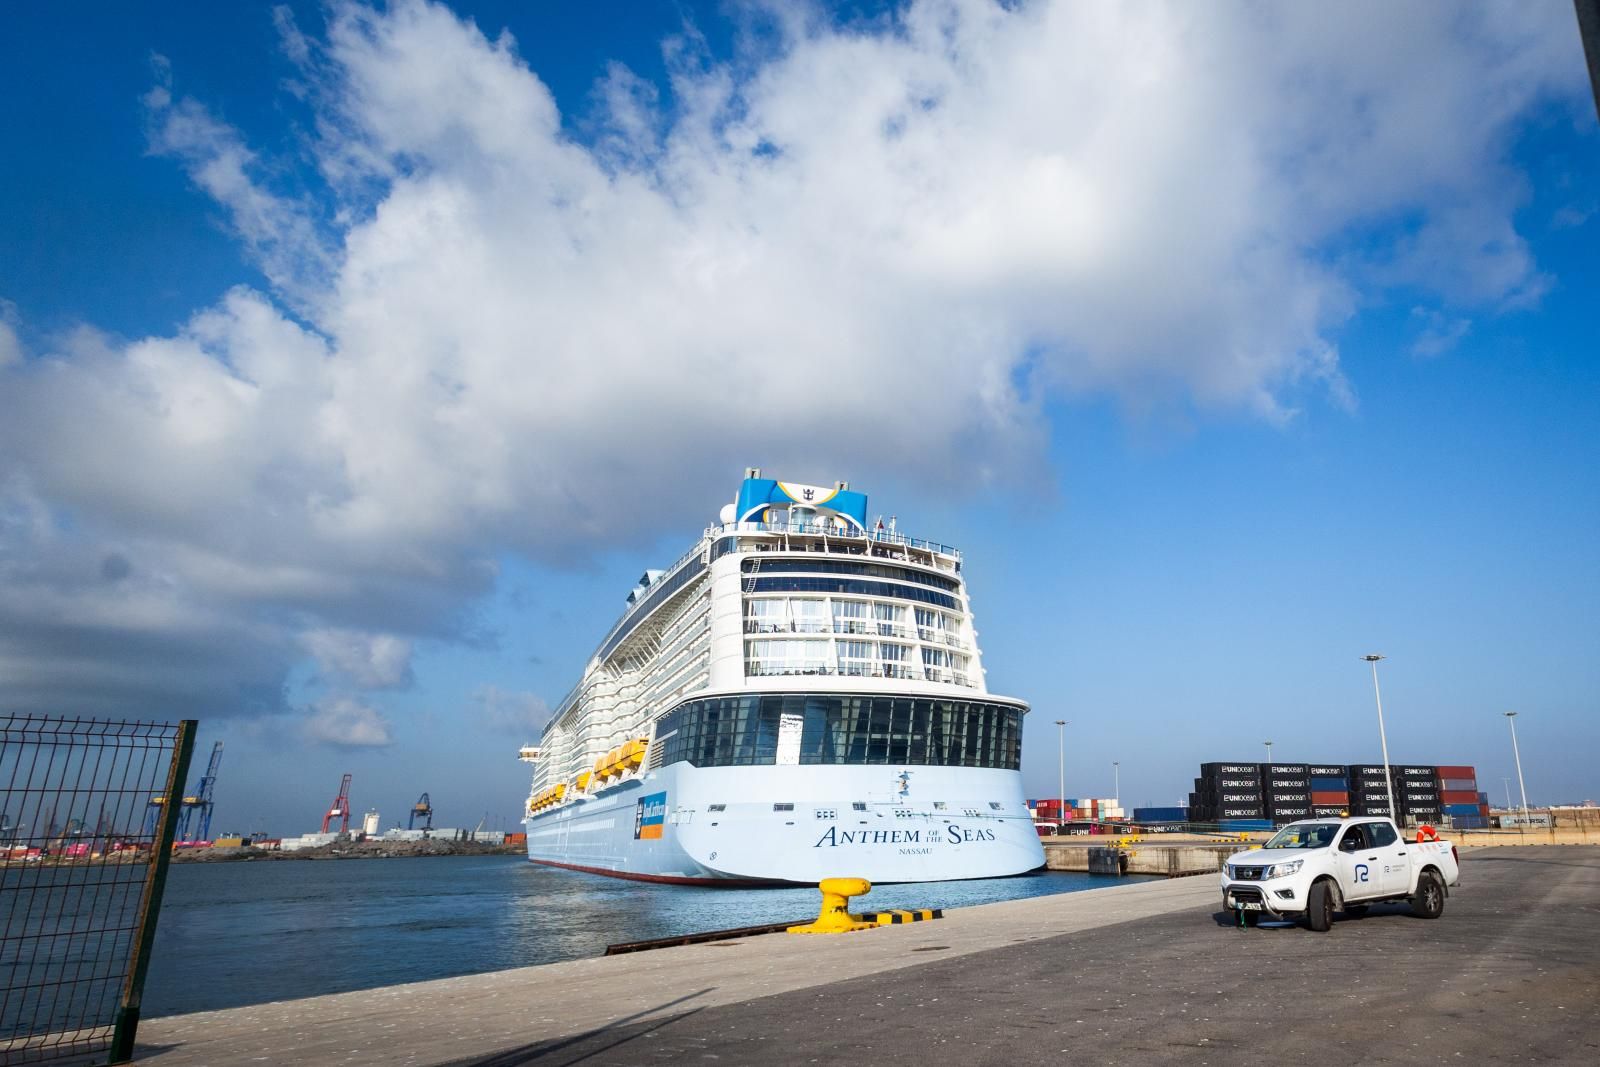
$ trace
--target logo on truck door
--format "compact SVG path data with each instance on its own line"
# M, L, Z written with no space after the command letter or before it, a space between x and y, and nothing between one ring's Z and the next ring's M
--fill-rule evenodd
M1365 882L1369 881L1369 867L1365 864L1356 864L1354 871L1354 878L1356 882Z

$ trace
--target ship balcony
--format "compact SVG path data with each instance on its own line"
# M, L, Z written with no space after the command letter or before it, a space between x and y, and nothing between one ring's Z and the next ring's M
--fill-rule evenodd
M968 673L945 668L924 667L887 663L849 663L836 667L819 664L783 664L746 660L746 677L811 676L861 677L933 682L975 688L975 683Z
M943 644L952 648L963 648L964 644L959 634L927 627L914 627L870 620L849 619L808 621L804 620L774 620L758 616L745 618L745 634L791 634L876 636Z
M933 558L942 557L950 563L948 568L959 571L962 552L954 547L885 530L863 531L811 524L739 522L710 527L705 532L707 537L717 539L731 535L770 535L776 542L763 538L739 544L739 552L770 551L781 546L793 551L810 551L914 561L917 553L927 553ZM925 562L932 566L932 558Z

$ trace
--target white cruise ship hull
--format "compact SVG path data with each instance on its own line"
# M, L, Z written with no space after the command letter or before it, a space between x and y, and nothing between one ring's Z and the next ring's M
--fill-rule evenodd
M1010 876L1042 868L1045 857L1023 797L1020 775L1011 770L949 766L773 765L702 768L676 763L526 819L528 855L536 863L637 880L700 885L781 883L812 884L831 876L861 877L880 884Z

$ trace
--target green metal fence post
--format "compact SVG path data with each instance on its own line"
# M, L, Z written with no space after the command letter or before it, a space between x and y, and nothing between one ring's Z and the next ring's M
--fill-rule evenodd
M137 931L134 939L128 975L117 1012L108 1064L124 1063L131 1059L141 1007L142 995L168 870L171 852L198 725L198 720L181 720L179 727L159 822L151 845L152 851L141 900Z

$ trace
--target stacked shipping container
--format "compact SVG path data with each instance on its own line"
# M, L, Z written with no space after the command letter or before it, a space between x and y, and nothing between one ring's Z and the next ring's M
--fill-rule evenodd
M1260 767L1263 777L1264 815L1279 824L1309 817L1311 812L1311 792L1310 767L1306 764L1265 764Z
M1449 822L1466 828L1487 822L1487 799L1477 793L1473 767L1391 764L1392 781L1380 765L1257 764L1204 763L1190 798L1190 820L1197 822L1231 823L1267 819L1279 825L1306 817L1389 816L1391 785L1399 822L1412 824Z
M1439 798L1442 815L1448 817L1454 826L1466 829L1485 828L1489 823L1488 797L1486 793L1479 792L1475 778L1475 768L1468 766L1440 766L1438 770L1440 794Z
M1215 813L1215 818L1206 821L1228 822L1234 820L1260 821L1266 815L1260 765L1244 763L1210 763L1202 765L1202 777L1196 780L1196 787L1205 808Z

